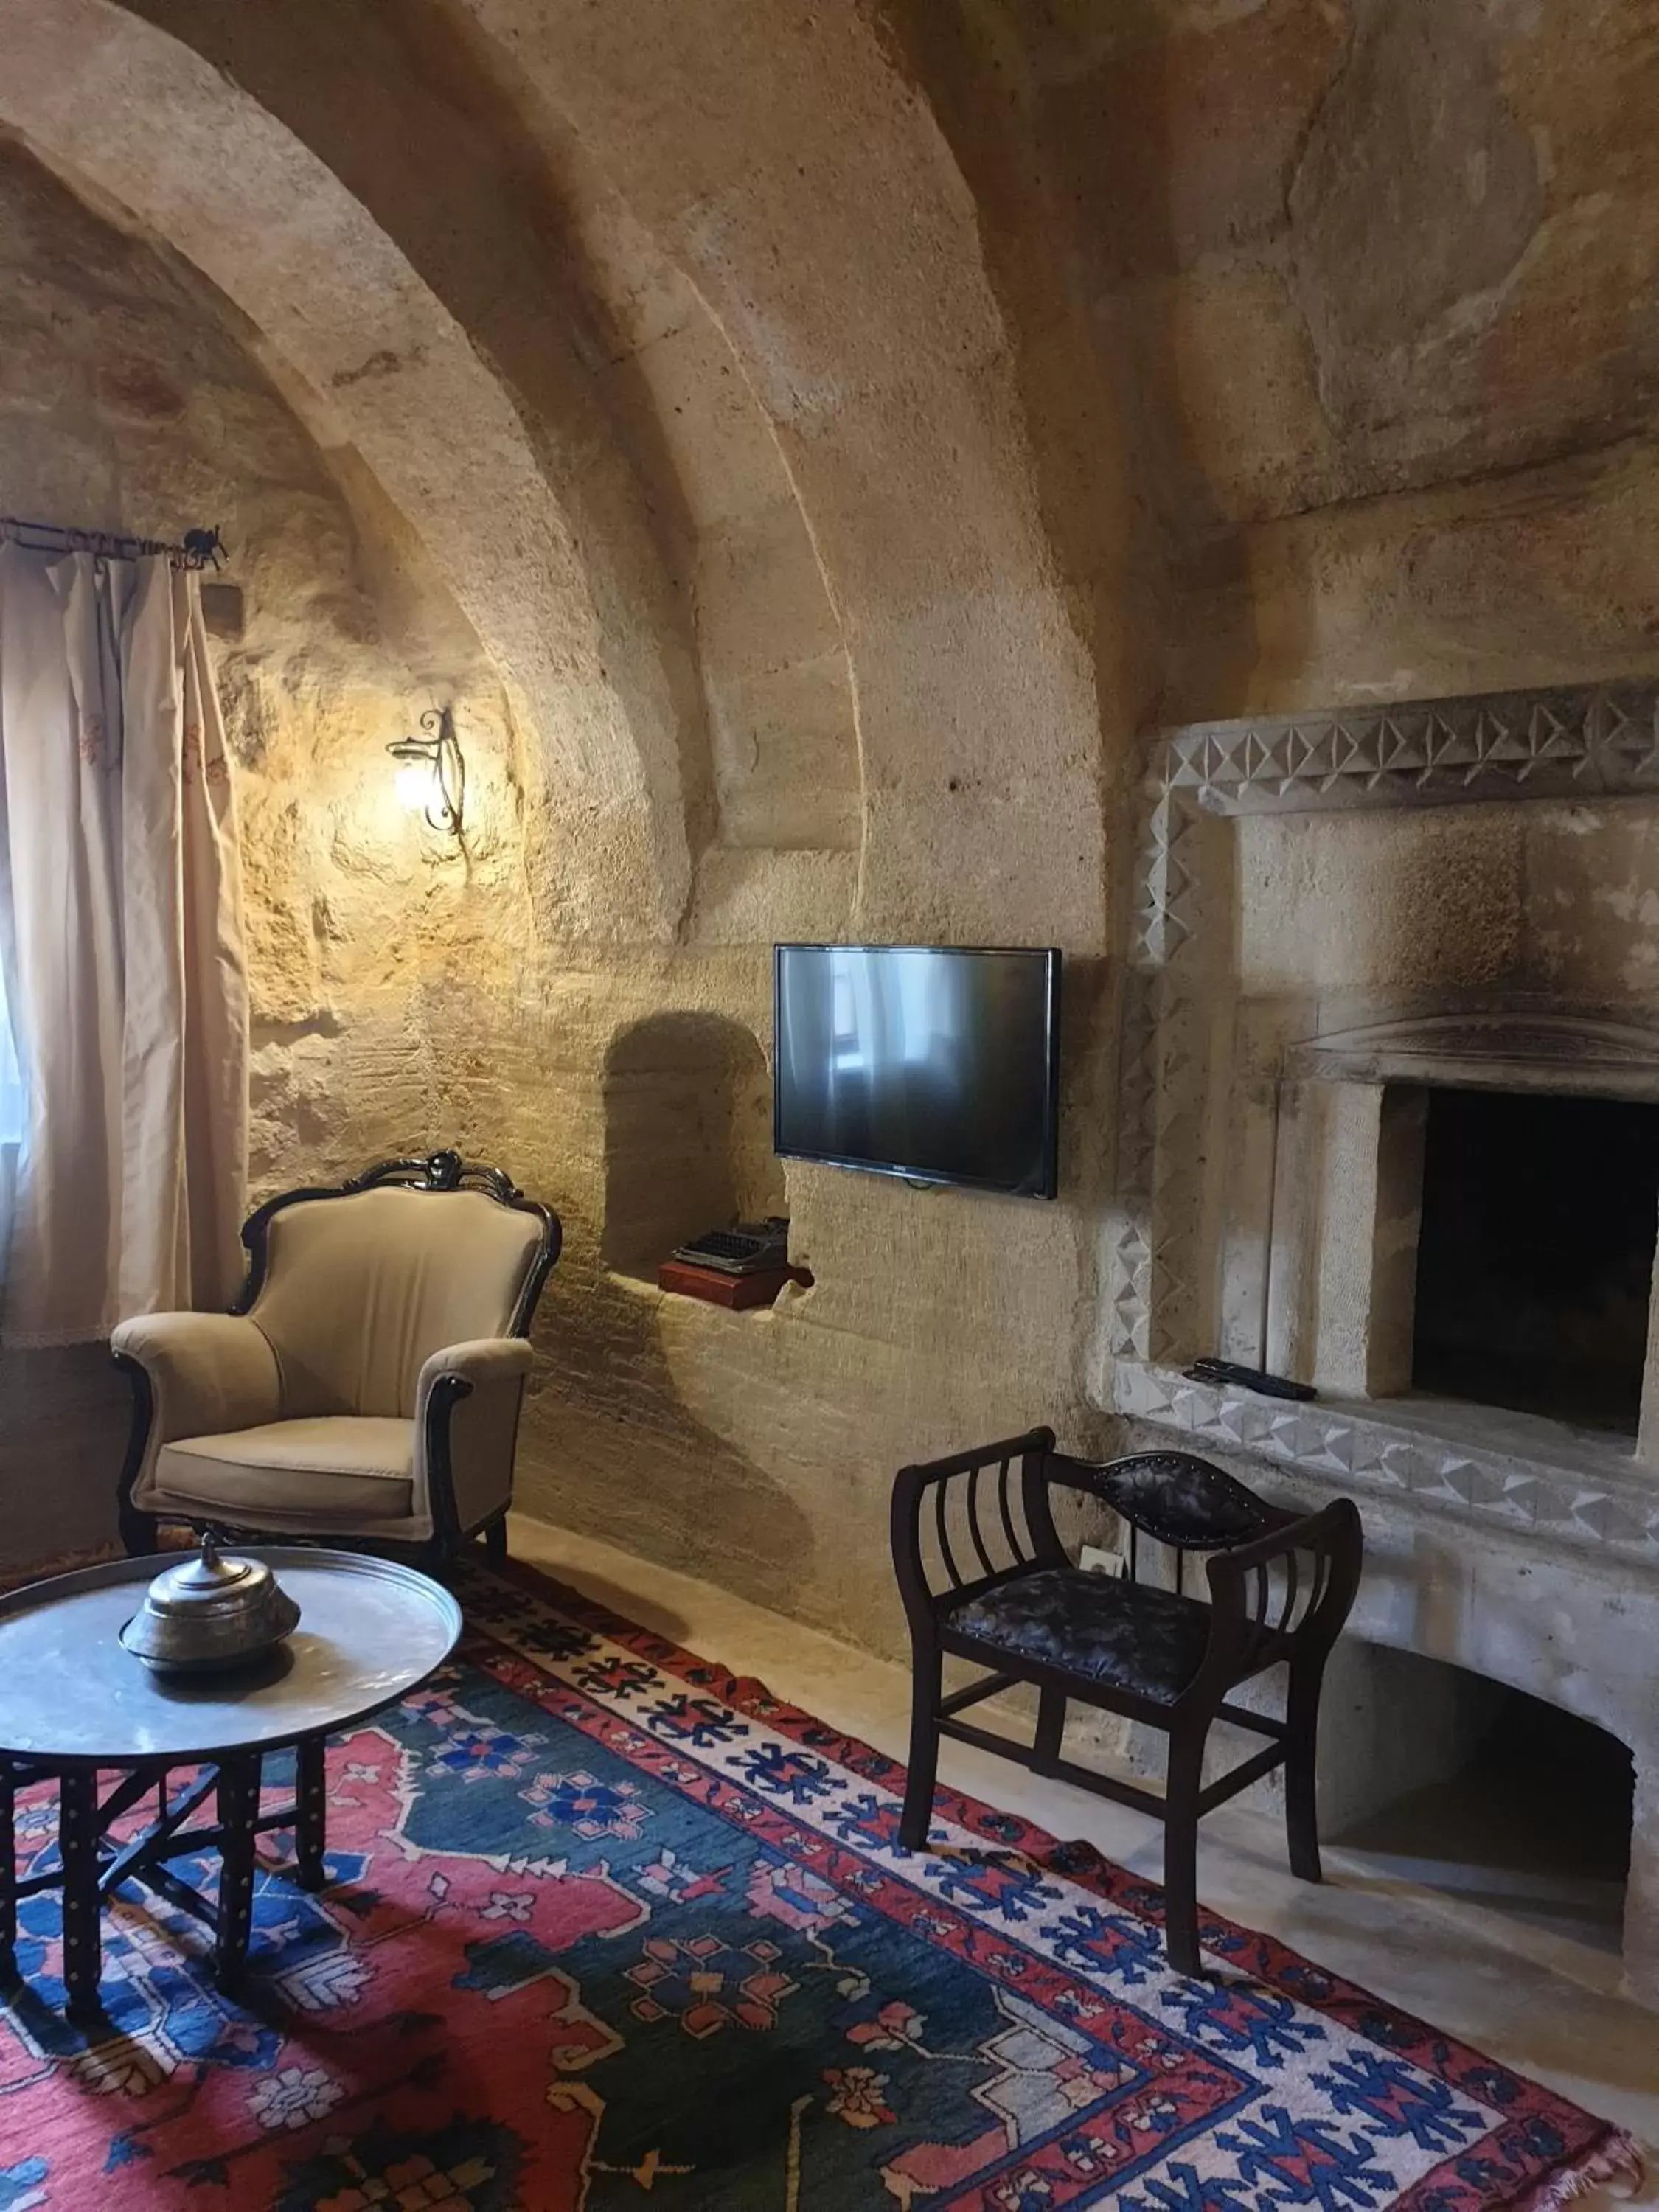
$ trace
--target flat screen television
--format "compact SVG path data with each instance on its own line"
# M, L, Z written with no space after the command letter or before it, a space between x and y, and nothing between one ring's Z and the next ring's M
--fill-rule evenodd
M908 1178L1048 1199L1056 1195L1060 951L1043 950L921 948L781 944L775 948L774 1146L778 1154Z

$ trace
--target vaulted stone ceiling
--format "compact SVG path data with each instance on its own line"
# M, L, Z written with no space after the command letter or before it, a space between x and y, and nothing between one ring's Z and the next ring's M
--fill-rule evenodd
M1523 0L1021 0L802 1L352 0L8 0L3 118L63 174L94 189L197 264L250 317L334 440L349 442L441 562L515 692L552 799L582 827L583 862L554 919L574 933L684 935L697 915L839 893L848 912L957 917L964 879L1041 875L1054 934L1102 939L1110 839L1093 799L1148 719L1259 703L1295 658L1332 694L1318 641L1331 623L1352 642L1355 501L1397 501L1364 523L1397 573L1364 578L1392 599L1389 674L1446 592L1478 614L1479 580L1424 538L1438 484L1484 501L1547 597L1546 562L1506 471L1567 469L1543 489L1567 523L1650 498L1638 456L1659 389L1659 194L1646 113L1659 27L1651 2L1554 12Z

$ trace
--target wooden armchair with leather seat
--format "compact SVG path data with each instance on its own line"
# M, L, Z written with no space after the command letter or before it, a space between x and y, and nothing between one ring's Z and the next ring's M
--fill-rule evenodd
M911 1634L914 1670L911 1750L899 1840L912 1850L927 1844L940 1736L953 1737L1153 1815L1164 1822L1166 1952L1172 1967L1189 1976L1200 1971L1195 1852L1200 1817L1282 1765L1291 1871L1310 1881L1322 1879L1315 1794L1318 1711L1325 1665L1357 1592L1364 1550L1358 1513L1346 1498L1305 1516L1269 1504L1215 1465L1185 1452L1161 1451L1090 1463L1056 1450L1053 1431L1042 1430L898 1472L892 1497L890 1541ZM1170 1744L1163 1796L1065 1759L1060 1747L1068 1701L1093 1705L1167 1733ZM1075 1566L1061 1542L1050 1504L1053 1488L1080 1492L1114 1510L1128 1531L1127 1573L1121 1579ZM962 1719L964 1710L1018 1682L1038 1687L1037 1721L1030 1746ZM1266 1740L1265 1747L1206 1784L1203 1775L1209 1729L1219 1719ZM1239 1686L1281 1664L1287 1670L1282 1716L1236 1703ZM1168 1547L1175 1559L1174 1588L1138 1577L1142 1535ZM989 1670L947 1694L941 1669L947 1656ZM1206 1599L1186 1592L1184 1560L1202 1558Z

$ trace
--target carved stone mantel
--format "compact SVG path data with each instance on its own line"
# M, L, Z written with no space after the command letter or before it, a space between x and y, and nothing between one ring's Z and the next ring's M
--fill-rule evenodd
M1550 1538L1552 1545L1650 1570L1659 1600L1659 1484L1614 1446L1583 1440L1561 1448L1547 1437L1550 1424L1498 1414L1489 1423L1470 1421L1461 1433L1449 1410L1418 1401L1364 1403L1324 1399L1297 1404L1189 1380L1176 1369L1124 1361L1115 1376L1115 1407L1126 1417L1181 1431L1193 1450L1232 1452L1290 1469L1346 1492L1378 1494L1482 1528Z
M1300 1079L1391 1084L1437 1084L1513 1091L1535 1090L1649 1101L1659 1100L1659 1030L1621 1020L1509 1002L1413 1018L1397 1018L1321 1033L1291 1046L1285 1057L1285 1074Z

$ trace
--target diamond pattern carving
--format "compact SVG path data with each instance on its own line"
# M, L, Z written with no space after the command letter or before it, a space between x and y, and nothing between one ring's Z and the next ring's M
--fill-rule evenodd
M1284 1412L1270 1401L1194 1382L1169 1368L1128 1361L1115 1370L1115 1405L1124 1415L1180 1431L1200 1444L1224 1453L1230 1445L1340 1486L1410 1495L1413 1505L1527 1530L1544 1523L1568 1543L1659 1565L1659 1499L1650 1491L1614 1489L1516 1459L1449 1445L1425 1432L1393 1428L1387 1420L1314 1404Z
M1659 684L1636 684L1484 696L1294 717L1216 723L1173 733L1163 744L1157 783L1159 793L1191 792L1206 811L1224 814L1314 811L1322 807L1458 801L1493 796L1560 796L1659 790Z

